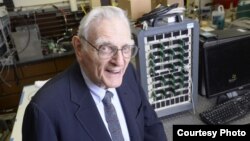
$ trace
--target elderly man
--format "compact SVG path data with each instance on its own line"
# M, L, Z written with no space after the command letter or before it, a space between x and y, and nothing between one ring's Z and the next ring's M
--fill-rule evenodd
M73 64L71 67L51 80L42 87L33 98L26 109L24 118L22 131L23 135L23 141L166 141L166 136L161 122L157 117L155 112L150 105L139 83L132 65L129 63L131 58L135 56L138 50L131 38L131 34L129 22L123 11L116 7L106 6L93 9L88 15L84 17L79 26L78 36L73 37L72 42L78 63Z

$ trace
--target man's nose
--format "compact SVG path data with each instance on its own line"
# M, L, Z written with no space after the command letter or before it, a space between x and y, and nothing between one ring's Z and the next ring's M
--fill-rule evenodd
M112 61L118 65L123 65L124 61L124 57L122 51L123 50L117 50L117 51L112 58Z

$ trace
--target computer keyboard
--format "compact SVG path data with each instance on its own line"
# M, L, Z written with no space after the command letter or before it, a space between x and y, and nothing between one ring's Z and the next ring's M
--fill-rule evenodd
M224 124L229 123L229 122L242 117L247 114L250 110L250 94L249 92L242 95L220 104L210 108L205 111L199 114L202 121L208 124L216 125L217 124Z

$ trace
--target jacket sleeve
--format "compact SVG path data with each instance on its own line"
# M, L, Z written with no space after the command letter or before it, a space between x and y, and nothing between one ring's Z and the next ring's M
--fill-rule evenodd
M146 95L143 89L142 88L140 81L136 72L135 69L132 69L137 82L139 88L140 94L142 101L142 109L144 116L144 141L167 141L167 140L163 125L159 118L157 117L156 113L150 104Z
M52 125L50 121L44 112L34 103L29 103L29 104L26 109L25 112L23 120L22 131L22 140L25 141L58 141L57 137L56 136L55 131L52 127Z

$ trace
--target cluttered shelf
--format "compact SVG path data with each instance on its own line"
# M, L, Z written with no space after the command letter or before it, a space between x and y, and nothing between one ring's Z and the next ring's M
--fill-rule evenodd
M62 71L75 61L75 57L73 48L71 44L71 37L76 34L76 29L78 26L81 19L84 15L83 11L78 11L73 13L68 9L63 9L52 4L52 8L44 10L40 9L36 10L36 12L32 11L26 11L8 12L2 6L1 9L0 26L1 32L0 39L2 43L0 47L0 95L0 111L6 111L6 109L15 109L18 105L18 104L23 86L32 84L37 80L44 80L52 77Z
M16 64L11 65L7 65L1 66L1 72L0 93L0 110L3 110L17 107L20 97L21 92L23 88L23 86L32 84L37 80L44 80L50 78L58 73L62 71L75 61L75 56L73 52L73 51L61 54L53 54L45 56L42 58L36 59L28 58L25 60L20 60L15 63Z

